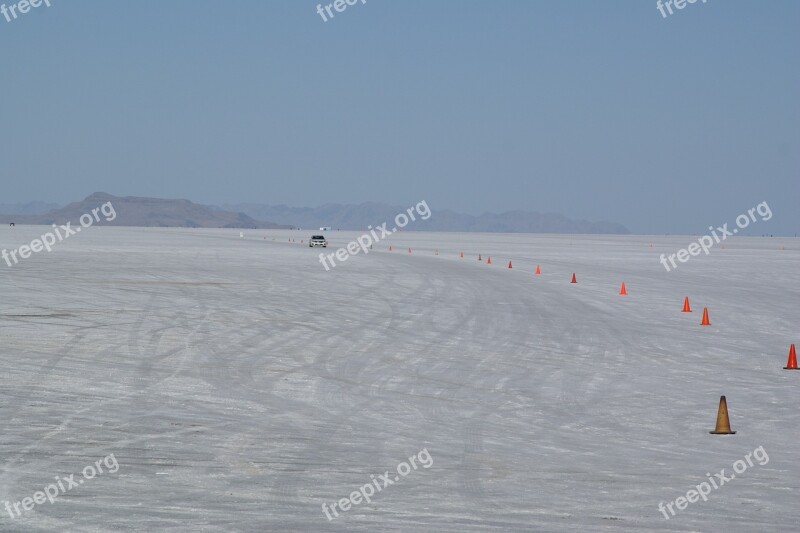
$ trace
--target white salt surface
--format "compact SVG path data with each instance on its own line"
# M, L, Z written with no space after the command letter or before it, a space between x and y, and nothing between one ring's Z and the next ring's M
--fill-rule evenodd
M112 453L121 465L13 519L0 507L0 531L631 531L796 531L799 492L800 372L783 371L790 342L800 343L800 242L796 239L737 237L667 274L657 257L686 247L694 237L509 235L401 232L326 273L306 243L312 232L216 230L113 228L93 227L11 268L0 263L1 440L0 501L16 502ZM434 461L329 522L322 510L426 447ZM713 475L762 445L770 462L754 466L668 520L657 510ZM1 248L15 249L46 231L47 227L0 228ZM735 436L710 436L722 394L727 396ZM329 254L358 235L353 232L328 232ZM703 306L710 308L711 327L699 326ZM689 296L694 313L680 313L684 296ZM629 296L617 294L623 280Z

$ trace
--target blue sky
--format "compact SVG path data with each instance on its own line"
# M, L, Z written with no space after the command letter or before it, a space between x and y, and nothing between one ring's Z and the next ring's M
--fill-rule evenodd
M471 213L517 209L560 212L570 217L618 221L637 232L703 233L766 200L774 219L752 226L756 233L795 234L800 226L800 103L800 1L713 0L688 5L665 20L651 0L486 0L482 1L366 0L323 23L312 0L189 1L51 0L52 7L42 6L9 23L0 17L0 204L36 200L67 203L99 190L119 195L174 197L212 204L250 202L299 206L377 201L406 206L425 199L433 210L446 208Z

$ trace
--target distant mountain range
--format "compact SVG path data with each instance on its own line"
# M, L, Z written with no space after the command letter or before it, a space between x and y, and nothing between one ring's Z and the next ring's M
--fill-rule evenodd
M289 228L289 226L255 220L243 213L232 213L193 203L187 200L171 200L136 197L120 197L98 192L81 201L73 203L61 208L52 209L42 214L12 214L0 215L0 222L8 223L49 225L54 224L63 224L70 220L76 224L81 215L88 213L107 202L111 202L117 217L108 222L101 213L99 225L154 227L237 228Z
M432 214L427 221L418 220L408 225L406 229L411 230L473 232L575 233L592 234L629 234L630 230L619 224L605 221L591 222L584 220L573 220L559 214L530 212L517 210L499 214L487 213L477 216L458 213L448 210L437 210L434 206L430 206ZM392 223L396 214L405 212L407 208L380 203L364 203L357 205L328 204L314 208L294 208L283 205L273 206L258 204L223 204L219 209L241 212L260 220L274 220L300 228L330 227L334 229L363 230L370 225L375 226L385 221Z
M0 223L34 224L49 225L70 222L76 223L79 217L107 202L111 202L117 215L113 221L107 222L102 216L100 224L122 226L161 227L250 228L296 228L313 229L324 227L346 230L361 230L387 222L392 226L396 214L405 212L407 208L381 203L365 203L357 205L328 204L313 208L293 208L282 205L274 206L250 203L216 206L199 205L187 200L134 197L119 197L99 192L64 207L38 202L0 206ZM487 213L477 216L463 214L430 206L432 214L428 220L418 219L407 226L406 230L478 232L573 233L596 234L629 234L629 230L620 224L603 221L572 220L560 214L531 212L518 210L499 214Z

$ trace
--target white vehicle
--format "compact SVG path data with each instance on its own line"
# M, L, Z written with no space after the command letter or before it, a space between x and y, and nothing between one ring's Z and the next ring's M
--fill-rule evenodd
M320 235L315 235L310 238L309 243L309 247L316 247L320 246L323 247L327 247L328 243L324 236Z

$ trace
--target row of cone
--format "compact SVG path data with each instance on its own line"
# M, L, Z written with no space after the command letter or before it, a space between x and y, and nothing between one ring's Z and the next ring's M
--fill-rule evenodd
M708 433L716 435L732 435L737 433L731 429L726 397L723 394L720 398L715 429ZM795 344L791 343L789 350L789 354L785 370L800 370L797 363L796 350ZM710 322L708 308L704 306L701 322L701 326L710 326ZM687 313L692 312L688 296L685 296L683 305L682 312ZM620 284L619 294L623 296L627 295L627 289L624 281ZM571 284L577 284L576 273L572 273ZM540 265L536 265L535 275L541 275L541 270ZM491 264L491 257L487 257L487 264ZM513 268L511 260L508 264L509 269ZM482 261L482 257L480 253L477 260ZM463 258L464 254L462 250L459 257ZM411 247L407 250L411 254ZM393 250L390 245L389 251ZM438 255L438 248L435 253Z
M623 282L620 289L620 295L627 295L626 287L624 282ZM541 269L539 264L537 264L534 275L541 275ZM572 275L571 283L577 283L576 275L574 272ZM492 264L491 256L487 256L486 264ZM510 260L507 266L508 269L512 269L513 267L512 261ZM464 257L464 253L462 250L458 256L463 259ZM482 254L478 254L478 261L482 261ZM439 251L437 248L435 251L435 255L439 256ZM390 244L388 250L392 252L392 247ZM407 252L412 253L411 248L409 248Z
M700 325L703 326L710 326L710 322L709 317L708 308L704 306L703 314ZM692 312L688 296L685 296L682 312L687 313Z
M710 434L721 435L728 435L737 434L731 428L727 405L726 397L723 394L720 398L716 423L715 428ZM798 370L795 344L791 344L789 351L789 358L785 369L790 370Z
M791 344L787 364L784 368L788 370L800 370L797 364L796 355L796 349L794 344ZM710 326L710 322L708 308L704 307L700 325L703 326ZM692 312L688 296L685 296L682 312L687 313ZM621 284L619 292L620 295L627 295L627 290L624 280ZM573 273L570 283L575 284L577 283L576 273ZM535 275L541 275L541 270L540 265L536 265ZM513 268L512 261L509 261L508 266L509 269ZM487 264L491 264L491 257L487 257ZM478 257L479 262L483 259L480 253ZM464 254L462 250L459 257L463 258ZM412 253L411 248L408 248L408 252ZM390 244L389 251L393 250ZM438 248L435 253L438 255Z
M710 322L708 308L704 307L700 325L703 326L711 326ZM682 312L692 312L688 296L685 296ZM627 290L624 280L621 284L618 294L623 296L627 295ZM792 357L790 354L790 361L787 365L786 369L797 369L796 359L792 367ZM570 283L575 285L577 282L576 273L573 273ZM540 265L536 265L535 275L541 275L541 270ZM512 261L509 261L507 268L512 269ZM487 259L487 264L492 264L490 255ZM482 257L480 253L477 260L482 261ZM463 258L465 253L460 252L460 257ZM794 345L792 345L792 353L794 353ZM411 253L411 248L409 248L407 252ZM392 250L391 244L388 251ZM436 255L438 255L438 248L436 251Z
M726 397L724 395L720 397L716 422L714 430L709 432L710 434L717 435L732 435L737 433L732 430L729 416ZM799 370L797 364L795 343L791 343L789 350L789 355L787 365L784 369L791 370Z
M624 282L622 282L619 293L621 295L627 295L626 287ZM539 264L537 264L534 275L541 275L541 269ZM577 282L576 274L573 272L570 284L571 283L576 284ZM487 255L486 265L492 264L491 257ZM508 269L512 269L513 267L512 261L510 260L507 266ZM464 253L462 250L458 256L463 259L464 257ZM478 261L482 261L482 254L478 254ZM439 256L439 251L437 248L435 251L435 255ZM391 253L392 247L390 244L388 249ZM408 248L408 253L412 253L411 248Z
M731 428L727 405L726 397L723 394L720 398L716 423L714 431L711 431L710 434L721 435L726 435L737 434ZM796 358L796 353L795 344L790 344L789 358L786 369L791 370L798 370Z
M624 282L622 282L619 293L621 295L627 295L626 287ZM541 269L539 264L537 264L534 275L541 275ZM577 280L576 273L573 273L570 283L577 284ZM511 269L513 268L512 261L509 261L507 268ZM487 264L491 264L491 257L487 257ZM482 261L482 257L480 253L477 260ZM461 256L463 259L463 252L461 252Z
M789 359L786 369L799 369L796 362L795 345L791 344ZM700 326L711 326L710 322L708 308L704 306ZM692 312L688 296L685 296L682 312ZM620 285L619 295L623 296L627 295L627 289L624 281ZM575 284L577 283L576 273L573 273L570 283ZM541 270L540 265L536 265L535 275L541 275ZM507 269L513 268L512 261L509 261ZM490 255L487 259L487 264L492 264ZM482 257L480 253L477 260L482 261ZM463 258L464 254L462 250L459 257ZM407 252L412 253L411 247ZM393 250L390 244L389 251ZM438 248L435 253L438 255Z
M619 295L627 295L627 291L626 286L624 282L622 282L620 288ZM537 275L541 275L541 269L539 264L537 264L534 274ZM570 283L577 284L577 280L576 273L573 273ZM513 268L512 261L509 261L507 268L511 269ZM490 255L487 259L487 264L492 264ZM482 261L482 256L480 253L478 256L478 261ZM464 258L463 251L460 253L460 257Z
M489 256L488 255L486 264L492 264L491 257ZM512 263L512 261L509 261L507 268L511 269L513 268ZM478 256L478 261L482 261L482 257L480 253ZM540 274L539 270L539 266L537 264L537 274ZM461 252L459 257L463 258L463 252Z
M541 275L541 270L540 265L537 264L535 272L535 275ZM573 273L572 279L571 283L577 283L575 273ZM491 256L488 256L486 263L488 264L492 264ZM513 265L511 259L508 264L507 268L512 269ZM462 260L464 257L464 253L462 250L459 255ZM392 245L388 245L388 251L390 252L393 250ZM482 255L478 253L478 261L482 261ZM435 248L435 255L439 256L439 250ZM412 250L409 246L408 253L412 253ZM622 291L624 291L624 282ZM621 294L626 294L625 292L621 292Z

